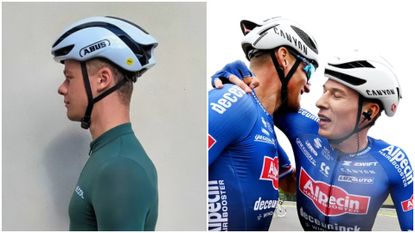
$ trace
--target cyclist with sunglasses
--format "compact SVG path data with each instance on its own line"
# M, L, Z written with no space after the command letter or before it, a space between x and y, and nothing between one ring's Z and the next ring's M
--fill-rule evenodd
M278 203L278 192L279 186L290 181L292 168L287 156L278 145L273 126L273 112L282 107L299 110L301 93L308 92L307 81L311 73L317 66L318 51L315 40L299 26L290 20L278 17L258 23L246 20L241 21L241 28L244 35L242 47L250 62L250 66L261 85L248 95L236 85L226 84L220 89L215 89L209 92L209 171L208 206L209 230L268 230L276 207ZM252 75L248 72L242 76Z
M302 227L306 230L371 230L378 212L386 198L390 194L395 206L401 230L413 230L413 171L408 158L404 151L399 147L368 136L368 131L375 123L383 110L390 118L395 114L401 95L400 85L392 68L386 60L381 57L359 53L336 57L330 60L325 69L325 75L328 79L323 86L323 93L315 105L320 109L317 117L303 109L293 112L274 114L274 122L284 133L288 138L293 148L296 161L297 175L297 211ZM245 73L249 72L248 68L241 63L231 63L223 73L232 73L241 79L244 77L234 70L240 70ZM214 75L213 79L219 78Z

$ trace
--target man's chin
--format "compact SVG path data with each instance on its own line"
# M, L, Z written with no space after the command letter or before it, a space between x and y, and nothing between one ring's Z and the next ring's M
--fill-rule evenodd
M318 134L321 136L326 138L330 140L330 136L327 132L327 131L321 129L321 127L318 131Z
M67 118L72 121L75 121L80 122L82 118L83 117L73 115L68 112L67 114Z

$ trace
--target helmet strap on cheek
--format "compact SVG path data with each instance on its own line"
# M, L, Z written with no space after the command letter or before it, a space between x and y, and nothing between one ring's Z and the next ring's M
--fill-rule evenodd
M368 124L363 127L359 128L359 126L361 118L362 113L363 101L364 100L363 96L359 94L358 107L358 109L356 119L356 123L354 129L350 133L343 137L337 139L333 139L329 140L330 143L335 144L339 144L341 143L352 136L353 134L357 133L357 135L358 136L359 136L358 133L364 129L374 125L374 120ZM357 136L357 138L358 142L358 150L359 148L359 139Z
M281 82L281 107L284 108L287 106L288 94L288 85L289 81L292 77L297 69L301 62L301 60L300 59L296 59L296 61L288 73L286 77L282 68L279 64L275 55L275 48L270 54L275 68Z
M125 77L115 85L100 95L95 98L93 98L92 92L89 80L86 64L86 62L81 62L81 69L82 71L84 84L88 100L88 104L83 118L81 120L81 127L85 129L89 128L91 124L91 116L94 105L96 103L105 97L118 89L128 81Z
M85 88L88 100L88 103L84 116L81 121L81 127L85 129L87 129L90 127L91 121L91 115L94 103L92 92L89 80L86 64L86 62L82 61L81 63L81 67L83 78Z

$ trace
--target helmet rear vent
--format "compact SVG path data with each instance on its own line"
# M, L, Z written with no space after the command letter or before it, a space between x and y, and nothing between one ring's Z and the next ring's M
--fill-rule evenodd
M330 65L339 68L345 69L360 68L375 68L374 66L367 61L363 60L359 60L361 61L356 61L344 63L338 64L328 64Z
M318 50L317 47L312 38L311 38L301 29L292 25L291 26L291 27L297 34L308 47L317 54L318 54Z

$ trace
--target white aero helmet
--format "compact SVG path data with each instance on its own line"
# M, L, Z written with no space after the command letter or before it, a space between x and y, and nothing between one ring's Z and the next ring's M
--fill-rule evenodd
M325 76L342 84L356 91L365 98L379 100L382 104L387 116L392 117L396 112L399 102L402 97L400 86L397 78L390 64L383 57L364 54L356 51L352 54L346 55L338 57L334 57L328 61L328 64L325 69Z
M93 17L84 19L76 22L67 28L58 38L52 47L52 54L55 60L62 63L68 59L73 59L79 61L86 61L95 58L105 58L126 71L143 73L155 64L154 49L158 44L156 40L143 29L137 25L126 20L114 17L107 16L105 17Z
M255 54L261 50L269 50L277 48L281 46L287 46L293 49L304 58L306 58L312 62L317 69L318 65L318 47L314 38L302 27L293 21L282 17L275 17L259 22L255 22L247 20L242 20L240 24L244 37L241 43L244 53L249 61Z

